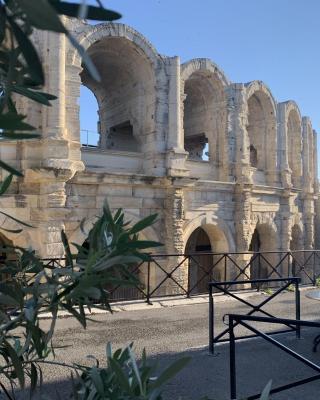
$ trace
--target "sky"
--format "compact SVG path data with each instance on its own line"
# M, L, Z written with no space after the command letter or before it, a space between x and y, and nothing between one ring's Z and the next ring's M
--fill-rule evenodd
M109 0L103 2L105 6L121 13L124 17L118 21L127 24L141 33L150 41L160 54L171 56L179 55L182 63L196 57L211 58L232 82L248 82L256 79L261 80L268 86L277 101L296 100L302 115L310 116L315 129L320 133L320 115L319 111L320 77L320 0L149 0ZM81 98L81 128L96 131L96 120L88 110L96 104L84 89Z

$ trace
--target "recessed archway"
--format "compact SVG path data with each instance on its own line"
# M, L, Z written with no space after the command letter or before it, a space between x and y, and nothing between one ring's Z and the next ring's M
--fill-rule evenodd
M194 161L209 161L212 166L213 179L222 179L223 174L228 175L226 171L223 171L223 165L227 165L227 147L226 142L227 110L225 90L226 80L224 76L213 63L205 59L194 59L182 66L183 102L183 119L184 145L185 150L189 152L189 160Z
M123 37L113 37L107 36L93 43L87 50L101 77L101 82L95 82L85 68L81 73L81 82L93 92L98 102L99 114L100 148L108 150L131 152L144 152L149 150L152 145L151 135L155 133L155 78L152 64L142 49L129 40Z
M252 236L251 242L249 247L249 251L253 252L250 264L250 280L261 279L267 279L272 277L273 273L272 266L276 266L278 254L276 254L278 249L277 240L277 234L275 230L269 225L265 223L257 224ZM257 287L257 285L253 283L253 287Z
M251 167L255 169L254 180L257 183L272 183L275 177L277 166L277 144L276 129L277 125L276 118L276 108L274 100L267 87L260 82L253 82L248 85L247 94L248 119L247 130L249 142L248 153L249 151L249 162Z
M304 245L303 234L302 230L298 224L294 224L292 227L291 231L290 250L292 252L291 263L291 272L292 276L302 277L301 276L301 268L304 264L304 253L300 252L300 250L304 250Z
M225 268L226 264L223 260L223 253L229 252L229 246L223 231L214 225L203 225L196 228L189 237L186 243L185 250L185 254L189 255L188 288L191 294L208 293L208 283L211 281L219 281L228 279L231 272L228 268Z

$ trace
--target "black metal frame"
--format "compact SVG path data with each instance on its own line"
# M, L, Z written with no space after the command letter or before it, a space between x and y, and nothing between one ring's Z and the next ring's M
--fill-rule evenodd
M270 336L270 334L267 334L250 325L248 322L258 322L272 324L277 324L294 325L301 330L301 326L320 328L320 323L314 322L288 319L252 316L248 315L228 314L229 320L228 326L230 341L229 364L230 362L230 390L231 400L236 400L237 396L236 367L236 338L234 332L234 327L239 324L251 331L257 336L262 338L269 342L317 372L319 374L306 378L302 379L271 389L270 393L272 394L287 390L320 379L320 366L314 363ZM247 397L247 400L260 399L260 393Z
M214 281L213 277L216 270L219 270L220 275L219 280L227 281L230 277L239 284L245 280L246 284L250 279L250 269L255 263L258 269L257 278L270 279L285 278L292 277L292 262L294 261L297 275L304 278L304 283L315 285L317 279L320 275L320 250L300 250L302 251L282 252L271 251L265 252L238 252L222 253L206 252L187 254L152 254L149 261L140 263L133 272L138 275L141 267L145 265L146 281L142 284L134 286L132 291L127 292L118 286L116 286L110 290L110 301L144 300L150 305L153 298L160 297L185 296L188 298L204 292L194 292L200 283ZM43 260L49 268L55 266L64 266L66 258L48 259ZM197 282L191 283L190 274L190 269L191 263L197 266L200 272ZM189 271L187 275L188 282L181 282L178 277L178 272L187 267ZM212 261L209 265L204 265L198 258L199 255L203 256L207 255L212 257ZM152 274L154 270L162 275L154 284L152 281ZM249 256L251 259L246 262L238 260L244 255ZM277 262L271 262L269 256L274 254L277 255ZM267 268L265 275L262 275L262 270L263 264ZM239 287L236 290L245 289L245 284L243 288ZM164 259L166 266L161 265Z
M214 355L214 347L215 343L230 341L230 338L222 338L230 332L230 328L227 328L216 336L214 336L214 324L215 320L214 313L214 304L213 287L243 304L246 305L252 309L245 315L250 316L255 312L259 312L271 318L277 318L261 308L263 307L291 285L294 285L295 291L295 314L296 320L300 320L300 292L299 288L300 278L294 277L290 278L260 279L241 281L209 282L209 352ZM229 288L234 285L255 284L257 283L259 286L264 283L273 283L285 283L271 295L262 301L257 305L253 304L246 300L231 292ZM268 333L273 335L283 333L294 331L296 332L296 337L300 338L301 333L300 330L300 326L295 326L291 324L285 324L289 329L275 331ZM246 336L236 337L237 340L245 339L254 337L257 335L244 335ZM237 322L234 327L239 324Z

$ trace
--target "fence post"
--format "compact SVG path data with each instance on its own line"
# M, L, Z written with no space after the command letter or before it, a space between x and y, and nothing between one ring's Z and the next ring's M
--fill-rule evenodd
M214 305L212 289L212 286L209 282L209 353L213 355L214 353Z
M317 280L316 276L315 261L316 254L314 250L313 253L313 258L312 256L313 260L313 284L315 287L316 283L316 278Z
M229 317L229 332L230 344L229 348L230 366L230 390L231 400L236 400L237 395L236 382L236 372L235 347L235 343L234 328L233 319Z
M152 305L151 301L150 300L150 260L148 260L147 271L147 301L146 299L147 304Z
M190 293L191 285L190 281L191 267L190 269L191 265L191 259L190 255L186 256L188 257L188 273L187 290L186 297L189 298L190 298Z
M300 320L301 315L300 306L300 292L299 283L299 279L296 279L295 282L295 297L296 315L296 320ZM300 323L297 327L296 325L296 338L299 339L301 338L301 328Z

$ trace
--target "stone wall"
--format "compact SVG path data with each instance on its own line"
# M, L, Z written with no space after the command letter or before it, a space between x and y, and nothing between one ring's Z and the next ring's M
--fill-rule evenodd
M41 141L2 143L0 147L1 158L24 170L24 177L16 180L7 195L0 198L0 209L34 225L15 235L8 233L8 239L17 244L34 247L43 257L63 255L63 248L59 233L64 228L74 243L80 244L86 239L79 227L83 217L89 230L106 199L113 210L121 206L132 223L152 213L158 213L158 221L144 233L145 237L163 243L162 253L184 253L188 239L197 228L202 227L209 238L212 252L249 251L255 231L259 233L262 250L289 250L291 246L311 249L319 246L319 213L316 136L308 117L301 117L298 106L292 101L277 103L264 83L256 81L245 84L231 83L211 60L197 58L181 65L179 58L162 56L142 35L126 25L114 24L87 25L78 21L66 20L73 33L91 56L101 75L101 82L95 82L83 68L78 54L62 36L50 33L38 32L35 39L45 65L48 90L59 97L50 108L39 106L25 99L17 99L17 105L43 133ZM93 91L99 103L100 133L99 147L91 150L80 147L79 100L81 83ZM189 157L185 144L189 137L188 151L198 153L204 136L209 144L209 161ZM2 223L5 228L14 229L16 224L2 216ZM188 269L177 278L184 284Z

